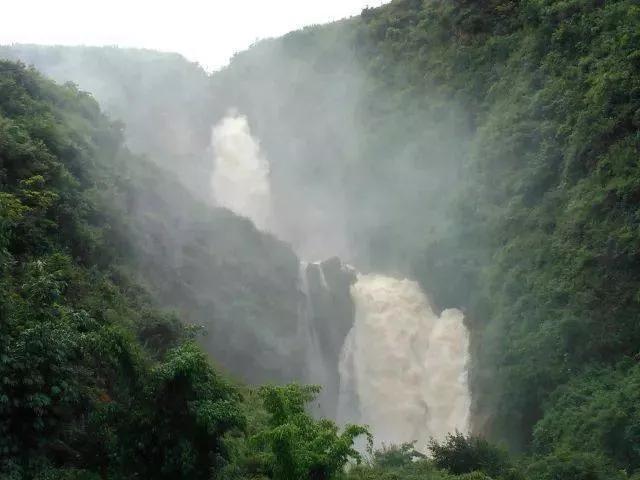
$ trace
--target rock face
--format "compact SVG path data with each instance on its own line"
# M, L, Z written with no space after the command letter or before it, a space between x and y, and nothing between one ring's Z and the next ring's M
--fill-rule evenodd
M350 293L351 286L356 280L356 275L354 270L340 261L337 256L322 262L310 263L303 269L303 273L306 277L306 285L309 307L309 317L312 341L317 342L317 358L310 358L310 362L321 362L320 368L316 365L310 369L307 382L323 384L323 391L318 400L317 410L320 415L336 419L340 381L338 367L340 353L346 337L354 322L354 306ZM322 370L322 374L314 373Z
M295 332L298 322L298 258L288 245L272 236L256 229L251 222L224 209L207 207L194 200L192 196L176 182L162 182L149 175L151 179L131 193L130 214L133 219L127 232L136 272L161 307L177 312L185 323L203 327L204 336L198 336L199 341L219 366L232 376L251 384L291 382L302 378L300 354Z

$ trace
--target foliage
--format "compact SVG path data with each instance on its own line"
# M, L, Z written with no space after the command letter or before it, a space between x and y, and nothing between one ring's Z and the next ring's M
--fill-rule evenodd
M226 478L261 471L272 478L335 478L349 460L361 458L352 445L357 435L369 435L364 427L348 426L341 432L330 420L314 420L304 410L318 388L295 386L261 388L261 404L245 400L237 387L211 368L207 355L193 340L197 330L180 322L176 315L158 310L157 305L164 303L140 285L131 271L143 278L151 272L137 236L144 233L127 225L140 210L127 209L127 198L153 196L161 186L175 186L143 159L131 155L123 146L120 125L109 121L90 97L69 84L61 88L20 64L0 62L0 187L0 311L0 477L5 478L92 480L99 478L213 479ZM253 241L257 235L252 227L226 213L218 212L211 226L236 229ZM274 240L259 239L277 251L295 266L295 257ZM151 216L158 205L142 210ZM202 206L191 213L208 213Z
M103 148L95 150L95 158L107 169L85 197L89 204L100 204L91 214L106 221L109 227L100 231L102 243L127 259L120 272L134 277L160 306L172 310L186 323L201 326L206 335L199 340L224 368L244 381L258 383L268 380L289 381L300 377L297 349L292 337L299 307L297 293L298 261L290 246L257 230L249 221L223 209L211 207L210 172L212 165L210 141L213 108L209 92L210 79L201 68L178 55L134 49L13 45L0 47L0 57L19 59L61 83L72 82L65 88L90 92L82 95L87 105L97 108L91 94L109 115L118 120L111 125L123 137L127 147L145 157L125 155L112 161ZM87 127L81 118L71 123L78 128ZM289 335L288 346L284 349L282 339ZM109 148L122 148L122 142L116 142ZM148 324L146 335L153 335ZM73 159L64 157L65 165ZM173 85L168 93L166 84Z
M425 455L415 450L415 442L411 443L406 443L399 445L382 446L383 448L374 452L373 457L373 463L383 468L387 467L396 468L408 466L417 460L425 458Z
M508 471L510 465L506 452L492 445L482 437L466 436L459 432L448 434L443 443L432 439L429 444L429 450L434 463L439 468L444 469L456 475L467 474L474 472L482 472L491 477L498 478Z
M114 170L135 159L123 148L120 127L103 116L93 99L71 86L59 87L19 64L0 62L0 233L1 242L0 291L0 476L10 478L74 479L151 477L156 478L209 478L229 458L222 441L227 431L244 428L244 419L239 410L239 396L228 382L213 372L203 352L190 341L187 329L177 326L174 318L157 310L146 293L117 266L130 257L116 247L128 244L124 235L127 216L117 209L118 197L103 199L94 195L95 190L116 191Z
M555 392L541 421L536 424L533 443L535 451L541 454L550 454L558 447L565 451L602 452L617 468L635 471L640 467L640 425L639 396L640 368L632 363L626 362L611 368L592 368Z
M553 454L537 459L531 463L527 469L526 473L529 478L544 480L566 479L567 480L590 480L623 479L627 478L624 472L615 470L607 463L606 459L594 453L589 453L560 451Z
M449 474L445 471L439 470L430 463L426 461L419 461L399 467L383 466L374 463L357 466L351 468L346 476L347 480L451 480L464 477L457 477ZM485 480L484 476L476 480Z
M491 480L489 476L479 471L472 471L458 475L454 475L445 468L441 468L430 458L414 450L412 444L386 446L374 453L367 463L351 468L345 478L351 480L427 480L487 480Z
M333 421L327 419L315 420L305 410L305 405L312 400L319 391L318 387L302 387L295 384L282 387L274 386L265 386L260 388L259 393L265 408L270 417L267 428L254 437L253 441L258 445L266 447L267 454L266 463L268 469L271 473L270 478L277 480L296 480L302 478L328 480L336 477L350 460L360 462L362 458L354 446L355 439L363 434L371 444L371 437L366 428L354 425L346 425L341 434Z
M392 91L405 91L410 98L448 98L468 112L472 128L465 140L463 176L457 186L450 224L439 238L425 239L422 255L416 255L415 272L439 305L465 305L472 336L474 365L471 374L477 429L516 448L527 449L536 424L561 396L552 392L595 364L613 365L636 354L640 331L638 325L637 210L633 200L636 191L638 144L636 111L640 108L638 64L640 13L636 2L622 0L609 2L528 0L520 2L497 0L488 2L400 0L364 13L358 45L372 75L387 78ZM634 430L632 415L621 419L620 429Z
M346 189L347 228L359 261L376 269L409 270L418 277L438 307L463 306L472 335L471 380L475 429L491 439L504 441L511 449L549 454L565 444L631 472L638 468L635 445L634 370L617 366L636 357L640 336L639 323L638 214L637 210L640 92L640 12L636 1L535 0L447 1L396 0L379 8L365 10L358 19L307 29L277 40L262 43L235 58L229 68L213 79L218 95L233 91L233 100L249 115L270 158L291 162L279 171L295 171L295 186L311 184L316 198L325 199L322 190ZM598 368L616 371L610 382L592 379ZM291 154L283 144L282 137L300 140ZM323 122L339 125L338 132L323 127ZM324 108L340 112L339 119L334 118ZM297 198L292 202L303 205L307 198Z
M0 46L0 57L36 66L38 70L58 83L72 82L84 91L90 92L109 116L126 124L126 141L129 148L136 153L148 155L151 162L171 172L184 183L194 187L191 192L200 198L205 198L208 187L205 173L209 162L207 151L210 140L209 103L207 89L209 81L207 74L201 67L174 53L164 53L147 50L110 47L68 47L15 44L10 46ZM168 91L166 85L173 85Z

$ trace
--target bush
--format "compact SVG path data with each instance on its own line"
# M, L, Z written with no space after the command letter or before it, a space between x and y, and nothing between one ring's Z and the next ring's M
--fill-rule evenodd
M506 452L490 443L483 438L475 436L466 436L459 432L448 435L444 442L440 443L433 439L429 443L429 448L435 464L438 468L445 469L452 473L457 475L475 472L481 472L493 477L500 477L510 466Z
M526 478L533 480L605 480L626 479L625 474L612 468L608 462L602 456L592 453L559 451L538 459L529 465L526 471Z

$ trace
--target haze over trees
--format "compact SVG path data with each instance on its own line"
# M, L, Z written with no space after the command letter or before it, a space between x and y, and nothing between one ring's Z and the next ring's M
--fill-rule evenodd
M210 75L176 55L116 48L0 46L0 96L0 479L213 478L238 479L633 479L640 475L640 296L638 209L640 129L640 8L634 0L490 0L397 0L352 19L313 27L259 43L236 56L228 67ZM409 443L366 452L368 429L313 416L316 388L284 383L304 379L302 346L296 341L300 301L298 255L325 255L326 250L369 271L416 278L437 313L454 306L463 309L471 340L469 359L472 435L456 432L423 446ZM211 193L211 129L232 108L245 115L271 168L274 210L280 214L280 239L214 203ZM333 325L322 334L332 355L347 333Z

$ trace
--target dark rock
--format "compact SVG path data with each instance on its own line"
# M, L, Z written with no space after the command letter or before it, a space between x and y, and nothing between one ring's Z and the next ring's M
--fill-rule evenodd
M337 411L337 406L339 387L339 374L338 367L340 355L345 339L354 324L354 306L350 292L350 287L356 280L356 272L350 267L342 263L339 258L334 257L322 262L307 265L306 272L312 315L311 322L318 340L320 350L325 368L328 373L322 397L321 414L335 418Z

